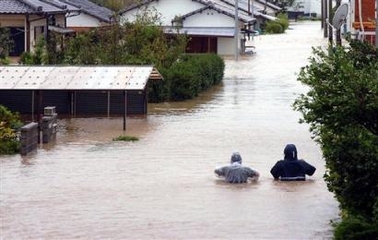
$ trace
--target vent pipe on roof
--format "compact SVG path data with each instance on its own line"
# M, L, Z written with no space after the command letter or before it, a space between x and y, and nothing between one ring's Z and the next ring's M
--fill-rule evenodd
M33 2L29 0L21 0L19 1L27 5L33 9L33 10L38 12L42 12L43 8L42 6L37 5Z

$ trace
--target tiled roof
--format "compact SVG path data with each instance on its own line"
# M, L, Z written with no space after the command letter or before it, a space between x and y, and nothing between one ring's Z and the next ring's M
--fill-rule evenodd
M27 13L33 11L34 11L31 7L21 2L12 0L1 0L0 3L0 13Z
M105 22L109 22L113 14L111 10L101 6L95 4L87 0L0 0L0 13L5 14L23 14L30 13L28 14L47 13L55 13L71 11L81 11L98 19Z
M204 8L200 8L203 10L206 9L211 8L231 17L235 15L235 0L192 0L204 5ZM238 15L240 21L246 22L250 22L254 20L253 16L248 14L248 4L247 0L239 0L239 10ZM120 13L122 14L129 11L159 0L141 0L139 3L133 4L123 9ZM254 4L254 17L265 17L266 15L262 14L258 12L264 10L259 8ZM276 10L280 10L280 8L273 4L269 3L266 5ZM186 17L191 16L198 12L196 11L185 14ZM271 17L266 18L271 20ZM252 3L253 5L253 0Z
M58 0L60 1L73 6L80 8L81 11L87 14L97 18L105 22L110 22L110 21L114 14L114 12L107 8L98 5L88 0Z
M55 6L51 4L46 1L36 0L1 0L0 3L0 13L11 14L16 14L37 13L56 13L63 12L67 11L67 9L61 6Z
M217 11L230 17L235 17L235 6L230 6L221 2L212 0L192 0L201 3ZM249 23L255 21L255 18L243 12L239 11L238 12L238 16L239 20L245 23Z

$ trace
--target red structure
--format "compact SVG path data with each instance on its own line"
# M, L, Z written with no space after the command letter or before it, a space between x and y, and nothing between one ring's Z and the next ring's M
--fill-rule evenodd
M354 29L359 31L364 32L363 39L373 44L374 45L375 44L375 40L376 18L375 13L376 15L376 5L375 7L376 0L361 0L361 12L360 10L359 1L357 0L355 2L355 6L353 27Z

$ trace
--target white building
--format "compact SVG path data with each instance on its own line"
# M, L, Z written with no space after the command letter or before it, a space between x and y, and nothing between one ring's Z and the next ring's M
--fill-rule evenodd
M133 22L138 15L142 14L143 9L155 10L161 16L160 20L162 25L165 29L167 34L171 33L175 34L179 29L179 33L188 35L190 40L187 51L193 53L199 53L210 52L225 55L234 55L237 47L239 52L243 47L243 41L238 41L238 39L245 39L245 35L254 32L254 26L260 21L271 20L276 18L258 11L262 9L261 4L257 1L241 0L238 9L237 16L238 20L237 22L238 30L235 32L236 21L235 0L181 0L179 5L176 0L145 0L140 4L136 4L126 8L121 13L121 17L124 21ZM264 7L270 11L277 11L270 6ZM248 9L252 2L255 2L252 8Z

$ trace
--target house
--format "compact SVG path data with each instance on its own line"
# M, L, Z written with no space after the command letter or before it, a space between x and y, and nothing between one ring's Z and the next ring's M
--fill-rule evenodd
M375 44L375 40L377 36L375 36L376 32L376 28L377 18L376 14L377 4L376 0L365 0L361 1L355 0L351 0L350 7L351 5L351 23L352 35L356 36L356 38L361 40L365 40L369 42L373 45Z
M59 0L68 5L74 6L80 10L80 14L68 15L66 19L67 21L67 28L71 29L77 32L87 31L94 28L104 27L108 26L112 23L113 19L115 13L111 10L107 8L98 5L88 0Z
M303 13L305 16L314 17L321 17L322 3L323 0L302 0L300 1L296 1L296 4L294 4L295 7L293 8L299 8L299 11L303 11Z
M147 114L148 94L148 85L150 81L163 80L160 74L153 66L0 66L0 104L5 106L12 111L18 112L30 116L40 116L46 106L55 106L58 113L62 116L105 116L140 115Z
M257 1L245 0L240 0L237 13L235 10L235 1L231 0L181 0L179 5L176 0L145 0L141 3L132 5L124 9L120 14L122 21L132 22L147 9L153 9L160 14L161 24L167 34L186 34L190 40L187 49L187 53L203 53L208 52L223 55L234 55L237 47L238 51L243 51L243 45L248 34L255 34L255 26L258 22L257 18L262 19L261 22L274 19L276 18L261 11L269 9L273 14L275 10L269 5L263 5ZM237 15L237 23L234 23ZM238 31L234 30L237 25Z
M92 4L87 0L0 0L0 26L9 28L14 43L14 47L9 56L19 56L24 52L28 52L32 51L40 37L49 38L49 33L53 31L62 34L69 34L73 33L77 30L103 26L110 23L113 15L111 11L96 5Z

